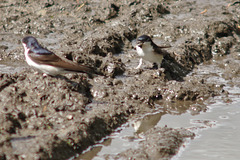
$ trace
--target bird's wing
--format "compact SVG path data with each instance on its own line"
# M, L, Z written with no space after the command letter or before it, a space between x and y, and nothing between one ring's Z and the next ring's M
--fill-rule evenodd
M155 53L164 55L164 56L168 54L168 52L162 49L166 48L170 48L172 46L160 46L154 45L154 47L153 48Z
M82 72L91 74L96 73L92 67L90 67L83 65L78 64L71 62L68 60L64 61L66 60L62 60L60 57L60 60L55 62L50 62L49 65L55 66L61 68L62 68L67 71Z
M30 50L28 53L28 55L31 59L32 60L37 63L40 64L46 64L52 62L56 62L61 60L58 56L54 54L54 53L44 49L39 49L41 50L37 49L39 50L33 50L35 51Z

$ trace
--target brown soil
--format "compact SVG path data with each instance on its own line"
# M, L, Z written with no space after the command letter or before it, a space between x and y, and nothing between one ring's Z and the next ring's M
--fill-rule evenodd
M233 46L239 51L239 47L235 45L239 43L240 23L238 16L240 13L239 4L228 6L229 1L219 0L190 1L156 0L141 1L137 0L123 1L108 0L102 1L85 1L71 0L67 1L59 0L45 0L41 1L31 0L21 1L0 1L0 60L10 62L20 62L25 65L21 39L28 34L37 37L40 43L59 55L75 62L92 66L101 72L105 76L90 77L84 74L68 74L64 76L52 77L44 77L40 74L34 74L34 70L27 66L23 71L12 74L0 73L0 80L0 159L67 159L84 150L112 132L131 118L158 110L155 104L159 103L170 112L176 109L176 103L184 101L190 101L194 104L202 104L205 100L220 94L227 94L222 87L211 83L206 83L204 79L199 79L193 76L186 77L196 66L215 57L221 57L229 54ZM176 153L186 137L194 137L194 134L182 129L178 130L166 127L152 129L145 133L146 141L142 142L140 149L136 151L132 150L118 155L113 158L138 158L143 159L170 158ZM138 70L134 69L137 65L138 59L131 42L142 34L155 35L153 39L156 43L171 44L168 57L166 56L160 69L151 69L152 65L147 62ZM206 109L204 105L198 105L196 114ZM233 72L231 67L225 72ZM185 108L184 112L193 108Z

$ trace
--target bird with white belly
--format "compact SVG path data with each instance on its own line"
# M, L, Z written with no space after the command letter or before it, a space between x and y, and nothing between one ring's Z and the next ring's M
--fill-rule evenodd
M162 49L164 48L168 48L171 46L158 46L154 43L150 37L146 35L141 35L143 36L138 37L136 41L136 50L139 57L141 57L139 63L139 65L135 68L138 69L141 67L143 59L150 62L155 63L159 66L157 67L161 67L162 59L163 61L164 56L168 54L168 52Z

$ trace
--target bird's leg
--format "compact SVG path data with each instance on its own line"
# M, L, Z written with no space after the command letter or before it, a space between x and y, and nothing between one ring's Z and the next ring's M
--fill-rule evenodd
M141 67L142 63L142 58L140 58L139 63L139 65L134 69L139 69Z

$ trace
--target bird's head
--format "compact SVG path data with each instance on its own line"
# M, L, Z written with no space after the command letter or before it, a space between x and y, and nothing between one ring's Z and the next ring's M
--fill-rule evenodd
M31 49L35 49L40 47L39 43L38 43L37 39L31 36L26 36L28 37L24 37L22 40L22 42L23 46L31 50Z
M141 35L143 36L139 36L137 39L137 46L141 48L142 48L143 45L149 45L153 42L152 41L150 37L146 35Z

